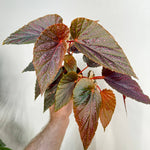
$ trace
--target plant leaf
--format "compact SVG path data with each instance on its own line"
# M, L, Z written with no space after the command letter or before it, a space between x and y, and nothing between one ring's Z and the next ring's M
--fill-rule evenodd
M30 64L21 72L34 71L35 71L33 64L33 62L28 63Z
M35 89L35 101L40 94L40 88L38 82L38 80L36 80Z
M95 134L95 132L97 128L98 123L100 106L101 98L100 93L97 89L93 81L89 79L85 78L83 78L77 83L73 92L74 109L74 113L77 124L78 123L80 134L84 148L86 150L90 144Z
M76 72L77 70L77 66L76 61L74 57L72 55L68 54L69 55L65 55L64 60L64 66L67 71L68 72L72 71Z
M0 139L0 146L6 146L4 142Z
M82 52L78 51L78 49L73 45L70 47L70 51L77 54L81 53Z
M60 23L62 23L63 20L62 19L59 15L55 14L51 14L53 15L47 15L43 17L37 19L29 23L18 30L10 35L6 40L4 40L3 44L24 44L35 43L37 39L40 35L41 32L49 26Z
M1 147L0 145L0 150L10 150L12 149L5 147Z
M83 59L85 63L86 63L88 67L99 67L100 65L99 64L94 62L95 61L90 60L89 58L84 55L83 54Z
M58 111L60 109L70 101L72 97L73 91L74 88L76 83L75 82L78 78L78 77L77 73L72 71L73 72L68 72L67 74L63 76L58 85L58 86L55 97L55 111Z
M130 77L131 76L121 74L107 69L105 68L103 68L102 73L103 76L105 76L104 80L113 88L117 90L119 92L128 97L135 99L135 100L146 104L150 104L150 100L148 96L144 94L137 82Z
M57 24L49 27L43 31L38 39L35 44L34 48L33 64L36 71L36 73L38 81L40 87L41 95L53 81L56 75L60 68L61 68L65 53L66 53L67 49L67 43L65 40L68 38L69 34L69 30L67 26L63 24Z
M114 95L112 90L109 90L105 89L100 92L102 100L101 106L100 109L100 119L104 129L105 131L105 129L110 122L115 109L116 104L116 100L115 95Z
M76 48L84 54L90 59L95 62L113 71L114 71L132 76L136 77L136 76L128 60L123 51L116 41L114 39L111 34L107 31L100 25L95 21L89 20L91 19L81 18L76 18L76 19L72 21L70 29L71 35L74 40L75 40L74 44Z
M62 67L62 69L61 67L55 78L53 83L47 88L44 94L44 112L51 106L55 103L55 96L58 84L61 79L63 75L63 74L66 70Z

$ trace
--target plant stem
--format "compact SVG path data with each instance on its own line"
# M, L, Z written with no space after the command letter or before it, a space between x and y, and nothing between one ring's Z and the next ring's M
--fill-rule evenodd
M96 85L100 92L101 92L101 90L99 86L97 85Z
M89 67L87 66L77 74L80 74Z
M104 76L96 76L92 78L90 79L104 79L106 77Z

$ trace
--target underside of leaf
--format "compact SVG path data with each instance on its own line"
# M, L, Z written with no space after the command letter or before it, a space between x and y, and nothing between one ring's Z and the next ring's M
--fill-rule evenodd
M97 128L98 123L100 106L101 98L100 94L96 87L94 82L92 80L88 79L80 79L80 80L77 84L73 92L74 109L74 113L77 124L78 123L80 134L83 144L85 150L87 149L91 142L95 134L95 132Z
M103 76L105 76L104 80L113 88L117 90L119 92L128 97L135 99L135 100L146 104L150 104L150 100L148 96L144 94L137 82L130 77L130 76L115 72L105 68L103 68L102 73Z
M92 20L84 18L76 18L76 19L72 21L70 29L71 35L71 37L75 40L74 44L76 48L89 58L91 60L113 71L114 71L132 76L136 77L136 76L128 60L123 51L116 41L114 39L111 34L107 31L100 25L96 22Z
M33 64L33 62L28 63L30 64L21 72L34 71L35 71Z
M18 30L10 35L6 40L4 40L3 44L24 44L35 43L37 39L40 35L41 32L49 26L52 25L60 23L62 23L63 20L62 19L59 15L55 14L51 14L53 15L47 15L43 17L37 19L29 23Z
M35 101L40 94L40 88L37 80L36 79L35 90Z
M64 57L67 50L67 43L65 40L68 38L69 34L69 30L67 26L63 24L55 24L57 25L53 25L44 30L36 42L34 48L33 64L36 71L36 73L38 81L40 87L41 95L53 81L56 75L60 68L61 68Z

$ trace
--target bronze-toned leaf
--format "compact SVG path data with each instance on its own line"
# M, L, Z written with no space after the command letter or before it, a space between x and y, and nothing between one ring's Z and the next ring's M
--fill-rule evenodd
M116 104L116 100L115 95L114 95L112 90L109 90L105 89L100 92L102 100L101 106L100 109L100 119L104 129L105 131L105 129L110 122L115 109Z
M68 38L69 34L69 30L67 26L63 24L57 24L49 27L43 31L38 39L35 44L34 49L33 63L36 73L38 81L40 87L41 95L53 81L56 75L60 68L61 68L64 57L67 50L67 43L65 40Z
M95 62L113 71L114 71L136 77L136 76L127 58L122 49L115 40L109 32L107 31L99 24L95 21L89 19L83 18L77 18L72 21L70 29L71 35L75 42L74 43L75 47L90 59Z
M58 85L58 86L55 97L55 109L56 111L60 109L70 101L72 97L73 91L74 88L76 83L75 82L78 78L78 77L77 73L72 71L73 72L68 72L67 74L63 76Z
M75 118L77 123L79 127L80 134L84 148L86 150L90 144L95 134L97 128L99 116L100 106L101 101L101 97L100 93L97 89L96 85L95 84L92 80L85 78L83 78L77 83L73 92L74 111Z
M77 66L75 58L70 54L66 55L65 54L64 61L64 66L67 71L68 72L72 71L76 72L77 70Z
M53 14L51 15L47 15L43 17L37 19L29 23L18 30L10 35L6 40L4 40L3 44L24 44L35 43L37 39L40 35L41 32L49 26L60 23L62 23L63 19L58 15L57 14Z

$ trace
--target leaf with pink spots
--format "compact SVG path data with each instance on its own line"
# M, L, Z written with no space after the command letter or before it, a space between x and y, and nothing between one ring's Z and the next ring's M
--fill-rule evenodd
M53 81L56 75L60 68L61 68L64 57L67 50L67 44L66 39L68 38L69 34L69 30L67 26L63 24L57 24L49 27L42 32L40 36L36 42L34 47L33 58L33 63L36 73L40 89L42 95L47 88Z
M53 14L51 15L47 15L43 17L41 17L29 23L18 30L10 35L7 39L4 40L3 44L24 44L35 43L38 37L40 36L41 32L49 26L60 23L62 23L63 19L58 15L57 14Z
M75 118L77 123L79 127L80 134L84 148L84 150L86 150L89 146L95 134L97 128L99 116L100 106L101 101L101 97L100 93L97 88L95 83L91 80L86 78L83 78L77 83L73 92L74 111Z
M127 58L122 49L115 40L111 34L107 31L99 24L95 21L89 19L83 18L77 18L72 21L70 29L71 34L71 38L74 39L74 46L87 57L94 62L105 67L106 68L110 69L110 70L125 74L136 77L136 76Z

